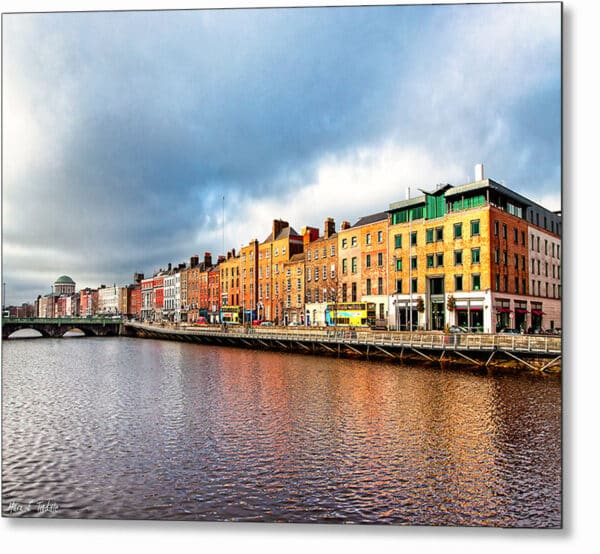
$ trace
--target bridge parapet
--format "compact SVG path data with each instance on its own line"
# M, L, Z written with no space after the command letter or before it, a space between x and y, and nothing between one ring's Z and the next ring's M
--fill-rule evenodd
M66 332L77 329L82 331L87 336L107 336L120 334L120 330L122 322L121 318L72 318L4 318L2 321L2 338L7 339L14 333L19 330L30 329L38 331L45 337L62 337Z

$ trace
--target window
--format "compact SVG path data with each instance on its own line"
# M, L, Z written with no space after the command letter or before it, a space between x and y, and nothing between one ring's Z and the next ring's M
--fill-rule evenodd
M479 236L480 232L480 220L472 220L471 223L471 236Z
M331 245L330 254L331 256L335 256L335 245Z
M500 252L498 248L495 248L494 251L494 263L498 264L499 262L500 256Z
M315 289L314 292L314 301L315 303L319 302L319 289Z
M534 274L535 274L535 260L532 259L531 269L531 273Z
M342 249L346 249L347 247L347 239L345 238L343 238L341 242L341 245Z
M531 234L531 246L532 252L535 248L535 238L533 234Z
M307 303L311 303L311 291L310 289L306 291L306 299Z
M494 221L494 236L498 236L499 232L499 223L498 221Z
M397 293L401 294L402 292L402 279L396 279L395 293Z
M505 249L503 252L503 265L507 266L508 264L508 257L507 252Z
M307 261L311 261L311 251L309 250L307 250L306 257Z
M456 275L455 278L455 291L462 291L463 289L463 276L461 275Z
M296 282L296 290L299 291L301 290L301 280L299 277Z
M504 282L504 291L507 292L508 292L508 277L509 276L505 275L503 280Z
M507 225L503 223L502 226L502 238L505 239L507 238Z
M327 267L325 263L322 267L322 278L323 280L327 280Z
M416 246L417 244L417 232L415 231L414 230L411 234L411 244L412 246Z
M319 268L318 266L314 268L314 280L317 281L319 280Z
M548 262L546 262L545 265L545 276L548 277Z
M521 231L521 245L524 246L525 246L525 232L523 231Z
M331 273L331 279L335 279L336 268L335 264L331 264L330 275Z
M454 239L457 239L462 238L462 223L455 223L453 227L454 231Z
M383 279L382 277L378 277L378 294L383 294Z
M372 244L371 243L371 234L369 233L367 233L365 237L365 243L368 245Z
M480 290L480 275L478 274L472 274L472 290Z
M495 279L495 289L496 291L500 291L500 275L498 274L496 274Z
M307 268L306 271L306 277L307 281L311 281L311 279L312 273L311 268Z
M343 274L347 274L347 260L345 257L342 261L342 272Z
M371 295L371 279L367 279L366 282L366 293L367 295Z
M443 253L437 253L436 256L436 266L438 267L442 267L443 265Z
M459 250L454 252L454 264L455 266L462 265L462 250Z
M537 237L537 252L540 252L540 237Z
M371 266L371 256L372 255L368 254L366 256L365 266L368 268L372 267Z
M443 240L443 227L437 227L435 230L435 238L436 242L444 241Z
M543 241L545 242L545 255L548 255L548 240Z
M418 257L415 256L411 257L411 269L417 269L417 258Z
M432 243L433 241L434 231L431 227L430 229L426 229L426 243Z
M475 264L479 264L480 262L480 248L472 248L471 251L471 263Z
M351 246L354 247L357 245L357 238L356 236L352 236L351 239Z
M352 257L351 262L351 271L354 275L357 271L357 259L356 257Z
M515 288L515 292L518 293L519 293L519 281L517 277L514 278Z
M383 231L379 230L381 231L378 231L377 236L378 243L384 242L383 241Z
M351 285L352 294L351 299L352 302L356 302L357 300L357 286L356 282L353 282Z
M397 260L396 258L396 271L402 271L402 258L398 258Z
M412 281L411 288L412 286L412 292L415 293L416 293L418 289L417 288L417 278L413 278Z
M428 268L432 268L434 265L434 258L433 254L428 254L426 257L426 267Z
M402 248L402 235L398 234L399 235L395 235L394 240L395 248L397 249Z
M317 247L314 251L314 260L318 260L319 256L319 252Z
M514 254L514 266L517 270L519 266L519 258L517 254Z
M382 254L381 252L377 254L378 263L377 261L379 267L381 267L383 264L383 252Z
M348 284L344 283L342 285L342 302L347 302L347 285Z

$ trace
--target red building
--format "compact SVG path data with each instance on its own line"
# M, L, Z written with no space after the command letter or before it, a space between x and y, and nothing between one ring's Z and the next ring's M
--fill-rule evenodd
M225 260L225 256L219 256L217 265L210 268L207 273L208 275L208 315L210 322L215 323L220 321L221 296L220 283L220 269L219 265Z

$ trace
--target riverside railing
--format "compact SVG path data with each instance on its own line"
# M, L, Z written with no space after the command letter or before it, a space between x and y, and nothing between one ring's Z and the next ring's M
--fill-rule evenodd
M164 332L172 334L186 334L247 339L257 339L299 342L315 342L327 344L347 344L418 348L430 350L467 350L492 351L496 350L533 353L558 354L562 352L561 338L556 336L532 335L512 335L473 333L446 334L439 332L386 332L332 328L328 329L293 329L253 327L249 328L235 327L210 327L181 324L177 325L152 325L136 323L127 324L157 332Z

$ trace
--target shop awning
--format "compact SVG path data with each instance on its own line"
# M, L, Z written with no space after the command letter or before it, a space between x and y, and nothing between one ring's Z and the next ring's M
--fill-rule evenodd
M541 310L532 309L531 312L534 315L546 315L544 314L546 313Z
M497 308L497 312L500 313L509 313L513 311L508 308L504 308L500 307L501 308Z
M455 310L460 311L482 311L483 309L484 308L480 306L476 306L466 307L462 306L460 307L456 307Z
M529 312L525 309L521 308L516 308L515 311L517 313L524 314Z

